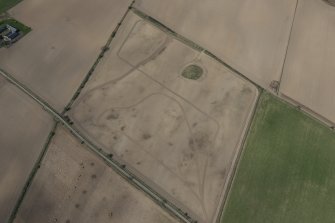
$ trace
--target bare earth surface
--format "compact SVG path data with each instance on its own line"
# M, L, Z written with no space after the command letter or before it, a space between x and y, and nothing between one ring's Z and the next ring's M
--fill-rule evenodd
M93 64L103 46L130 4L132 0L96 0L92 1L70 0L47 0L43 1L37 0L25 0L10 11L11 15L33 29L29 34L8 49L4 48L0 49L0 67L10 73L36 93L47 101L58 110L62 110L70 99Z
M49 133L52 127L52 119L45 111L15 87L0 77L0 152L0 216L1 222L5 222L14 206L28 177L31 170L41 151Z
M85 223L99 222L100 223L130 223L134 222L139 223L176 223L177 221L166 213L158 206L145 196L142 192L137 190L117 174L108 166L89 152L66 130L61 127L59 127L51 143L46 156L37 175L21 208L16 219L16 223L38 222Z
M334 95L335 77L335 65L334 61L335 55L335 8L330 6L323 1L305 0L299 2L296 18L290 44L281 87L281 92L325 117L335 123L335 99Z
M132 168L146 179L147 183L162 193L200 222L213 222L217 216L217 211L220 206L228 174L236 154L240 147L240 143L258 94L256 88L207 56L188 47L151 25L142 20L134 14L130 12L111 47L97 68L91 80L73 107L70 114L76 125L94 141L124 161ZM188 64L196 64L205 71L199 80L186 79L180 75Z
M209 1L197 0L137 0L134 6L171 28L178 33L188 38L207 49L242 73L249 78L267 89L272 80L279 80L281 73L285 54L296 5L296 0L213 0Z

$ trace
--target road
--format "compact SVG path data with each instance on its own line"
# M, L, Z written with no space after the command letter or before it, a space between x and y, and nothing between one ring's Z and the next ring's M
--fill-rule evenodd
M129 182L145 193L150 197L158 204L163 208L177 217L181 220L186 223L196 223L197 221L191 218L188 214L184 212L166 199L146 184L138 177L134 174L123 164L112 158L107 156L107 154L103 153L101 148L98 147L88 139L73 126L61 115L57 111L41 98L17 80L11 75L4 71L0 69L0 74L7 80L18 88L23 92L30 97L37 103L46 111L51 115L60 123L65 127L79 140L90 150L97 156L106 162L110 166L120 175L124 178Z

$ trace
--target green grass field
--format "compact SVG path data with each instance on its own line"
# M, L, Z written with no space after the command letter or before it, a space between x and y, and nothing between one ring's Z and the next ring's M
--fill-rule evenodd
M0 0L0 14L6 11L11 8L23 0Z
M228 202L223 214L222 223L335 223L335 133L315 120L307 116L295 108L264 92L261 98L247 141L245 150L242 155L234 182L228 198Z

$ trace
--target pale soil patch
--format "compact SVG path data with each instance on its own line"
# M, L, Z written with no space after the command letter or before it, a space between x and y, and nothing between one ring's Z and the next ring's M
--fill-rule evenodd
M34 181L25 199L16 219L15 223L38 222L87 223L97 222L102 223L112 222L119 223L175 223L177 221L166 213L142 193L136 189L118 175L102 161L86 150L85 146L81 145L68 131L59 127L50 145L48 152Z
M31 170L41 151L49 133L52 127L52 118L33 101L11 84L0 77L0 218L2 222L6 221L20 194Z
M26 0L10 11L11 15L28 26L32 27L32 31L26 36L14 45L8 49L5 48L0 50L0 67L10 73L47 101L58 110L62 110L66 104L70 99L93 64L103 46L130 4L132 0L96 0L92 1L70 0L47 0L43 1L35 0Z
M329 120L335 123L335 99L334 95L335 77L334 73L335 69L335 65L334 61L335 55L335 23L335 8L322 1L305 0L299 2L297 13L290 43L281 86L281 92L323 116Z
M190 48L160 31L131 13L128 17L113 45L101 62L91 80L85 88L81 96L72 108L70 115L74 120L75 124L93 140L108 152L112 153L125 162L149 184L200 222L211 222L215 220L229 172L235 156L239 149L244 130L258 94L256 88L207 56ZM182 77L182 71L188 64L197 64L205 71L199 80L192 80Z
M265 88L268 88L272 80L278 80L280 77L289 36L290 30L293 20L294 12L297 0L213 0L209 1L197 0L137 0L134 6L192 41L207 49L242 73L249 78Z

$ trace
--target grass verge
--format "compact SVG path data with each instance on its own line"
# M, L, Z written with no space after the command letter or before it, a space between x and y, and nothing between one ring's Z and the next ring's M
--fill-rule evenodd
M335 133L317 121L304 114L297 109L281 101L267 93L263 93L246 143L246 147L242 155L222 218L222 223L314 223L318 222L327 223L334 222L335 216Z

